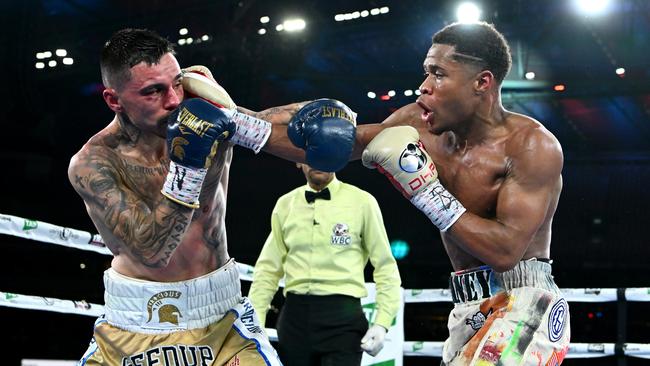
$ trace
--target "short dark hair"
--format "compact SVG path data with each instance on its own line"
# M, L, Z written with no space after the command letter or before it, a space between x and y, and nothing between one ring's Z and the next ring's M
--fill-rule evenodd
M122 83L130 79L130 68L142 62L152 65L158 63L163 55L167 53L174 53L173 44L153 31L142 29L137 29L127 28L115 32L105 44L101 53L100 65L102 80L105 87L111 87L115 88Z
M482 66L493 73L497 81L501 83L508 73L512 63L512 59L510 49L504 36L491 24L484 22L478 22L476 23L453 23L443 28L434 35L432 40L434 44L443 44L455 46L455 51L461 54L470 56L482 60ZM461 57L455 59L460 62L477 62L470 59Z

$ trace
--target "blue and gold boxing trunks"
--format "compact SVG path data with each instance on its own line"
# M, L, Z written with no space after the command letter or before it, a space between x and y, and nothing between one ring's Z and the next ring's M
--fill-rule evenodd
M451 312L448 321L449 337L443 346L443 365L473 365L477 366L496 365L540 365L553 366L561 364L568 350L570 339L569 308L559 289L554 283L550 264L535 260L521 261L511 270L499 274L486 266L453 273L450 278L450 289L455 306Z
M270 344L267 336L260 324L251 303L242 296L237 266L233 259L214 272L198 278L180 282L165 283L145 281L124 276L110 269L105 272L105 315L96 320L92 342L78 365L144 366L236 365L282 365L276 352Z

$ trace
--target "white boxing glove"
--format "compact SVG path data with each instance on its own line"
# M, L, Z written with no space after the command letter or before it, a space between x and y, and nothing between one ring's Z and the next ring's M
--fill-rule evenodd
M200 65L195 65L182 70L182 86L188 98L199 97L222 109L236 123L237 127L236 133L232 137L230 141L235 144L251 149L256 153L260 151L267 141L272 131L272 125L268 122L248 115L243 113L237 112L235 103L225 89L215 81L210 71L207 67Z
M371 356L376 356L380 352L383 347L384 341L387 331L384 327L376 324L372 324L364 336L361 340L361 348Z
M196 97L204 99L220 108L224 108L235 111L236 105L225 89L215 81L210 70L206 67L201 65L195 65L182 70L182 85L189 98Z
M372 169L376 168L382 173L387 176L396 188L419 209L443 232L456 222L466 210L458 200L442 186L439 180L435 165L419 140L419 134L415 128L408 126L399 126L385 129L374 137L364 150L362 156L362 161L365 166Z

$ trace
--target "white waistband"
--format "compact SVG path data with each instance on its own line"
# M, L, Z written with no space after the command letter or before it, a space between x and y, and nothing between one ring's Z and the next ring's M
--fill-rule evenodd
M524 287L531 287L538 288L549 291L556 294L560 294L560 290L554 282L551 272L551 264L533 259L521 261L512 269L502 273L496 272L488 266L484 266L456 272L452 272L449 280L452 300L455 304L464 303L472 303L478 301L482 301L502 291L508 291L515 288Z
M122 275L111 269L104 272L105 295L105 318L110 324L125 330L141 333L164 333L205 327L221 319L227 311L235 306L241 298L241 288L238 271L235 261L231 260L220 268L206 275L186 281L165 283L140 280Z

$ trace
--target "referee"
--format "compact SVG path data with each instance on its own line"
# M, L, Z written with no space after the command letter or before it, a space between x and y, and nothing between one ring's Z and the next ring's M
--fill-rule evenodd
M297 164L307 178L307 184L293 190L279 198L272 212L271 224L272 228L256 263L249 297L264 324L267 311L281 278L285 278L284 293L286 300L278 320L279 355L285 366L323 365L360 366L363 350L374 357L382 348L385 335L396 315L401 301L401 281L396 263L391 253L380 209L374 197L361 189L338 180L334 174L316 170L305 164ZM376 284L376 317L373 324L369 326L361 307L360 298L367 296L364 280L364 269L369 259L374 268L373 277Z

